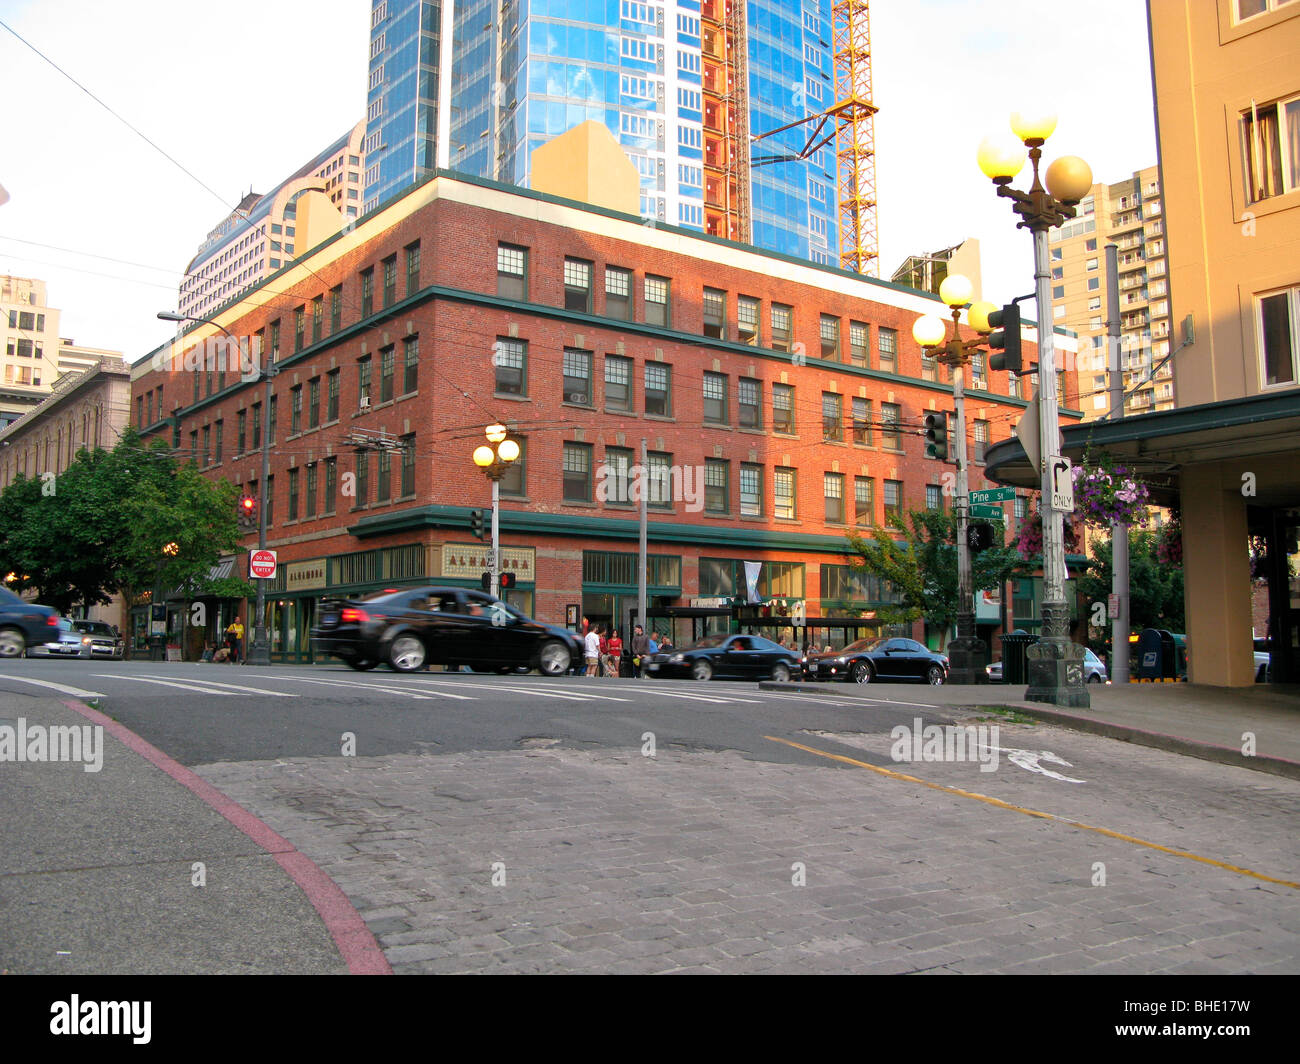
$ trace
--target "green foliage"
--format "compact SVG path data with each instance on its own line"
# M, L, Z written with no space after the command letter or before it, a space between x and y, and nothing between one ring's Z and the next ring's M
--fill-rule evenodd
M1156 555L1160 537L1155 533L1131 528L1129 535L1129 569L1130 623L1136 629L1151 627L1182 633L1186 630L1184 602L1184 576L1182 566L1161 562ZM1112 589L1112 541L1106 537L1094 541L1087 571L1080 579L1079 588L1087 602L1105 602Z
M847 536L854 559L850 563L853 570L885 580L899 597L898 603L877 608L879 618L887 623L908 623L922 618L939 631L944 641L950 628L956 623L958 608L957 520L951 512L924 510L909 513L907 530L899 540L885 530L875 526L865 538L851 530ZM972 587L974 591L997 589L1012 577L1030 570L1013 546L997 546L972 555ZM995 544L1005 543L1005 527L999 522L993 522Z

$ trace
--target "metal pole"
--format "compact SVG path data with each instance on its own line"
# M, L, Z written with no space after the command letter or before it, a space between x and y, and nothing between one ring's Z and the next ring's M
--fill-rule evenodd
M499 481L495 476L492 480L491 549L490 567L491 581L490 592L494 599L500 597L499 577L500 569L499 558Z
M1069 608L1065 598L1066 571L1063 532L1064 514L1050 506L1060 454L1056 360L1054 347L1048 228L1038 224L1034 229L1036 309L1038 328L1040 445L1042 463L1040 508L1043 527L1043 580L1042 624L1040 642L1028 649L1030 682L1025 699L1072 707L1086 707L1091 703L1082 678L1083 649L1069 639Z
M647 616L647 578L648 502L649 484L647 440L642 437L640 457L642 484L639 519L637 620L647 635L651 634Z
M265 550L267 545L268 505L268 487L270 464L270 444L272 383L276 367L264 358L263 376L265 383L262 416L261 475L259 486L259 525L258 550ZM266 579L257 579L256 613L253 643L246 656L246 664L270 666L270 651L269 634L265 623L266 615Z
M1129 677L1130 587L1129 528L1126 523L1114 522L1112 526L1112 590L1118 600L1118 615L1112 619L1110 677L1113 683L1128 683ZM1109 417L1116 419L1123 418L1123 386L1117 258L1118 248L1113 242L1106 245L1108 317L1107 329Z
M964 364L957 363L952 366L955 414L956 494L954 505L957 522L958 586L957 637L949 646L950 667L947 682L955 684L975 684L988 681L984 666L986 644L975 636L971 556L967 537L969 509L968 460L964 397Z

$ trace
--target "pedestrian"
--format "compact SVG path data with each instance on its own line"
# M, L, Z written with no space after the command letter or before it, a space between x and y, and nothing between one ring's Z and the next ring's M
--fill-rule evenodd
M632 655L633 675L638 678L642 678L645 661L650 652L650 637L645 633L642 624L635 625L630 647Z
M675 649L670 635L665 634L658 643L657 652L662 653L668 653Z
M242 663L243 649L244 627L237 616L227 628L226 635L230 650L230 661L237 664Z
M623 650L623 643L617 629L611 627L610 633L606 643L606 653L605 660L607 676L618 678L620 673L620 666Z
M600 638L595 628L589 628L584 638L584 655L586 663L586 676L595 678L598 674Z
M596 625L596 630L599 637L599 663L598 675L603 677L606 673L606 662L608 638L607 633L608 629L603 623Z

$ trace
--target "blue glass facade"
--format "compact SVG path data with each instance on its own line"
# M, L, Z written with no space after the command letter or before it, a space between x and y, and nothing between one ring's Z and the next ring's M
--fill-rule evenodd
M502 5L498 0L468 0L455 5L447 161L452 169L526 187L532 150L588 119L604 124L629 154L641 177L641 214L672 224L704 229L702 42L699 0L520 0ZM366 127L374 142L367 154L366 209L424 177L435 164L441 5L413 0L374 0L375 13L385 15L372 27L370 109L381 111ZM774 0L747 0L750 133L763 132L821 110L833 101L830 0L805 0L801 6ZM753 171L753 241L759 247L837 263L834 144L813 159L759 167ZM798 153L807 139L809 126L763 141L762 151Z

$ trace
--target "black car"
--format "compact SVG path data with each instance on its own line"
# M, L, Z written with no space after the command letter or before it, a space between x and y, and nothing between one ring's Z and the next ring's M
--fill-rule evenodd
M915 640L897 637L858 640L840 650L808 655L805 661L805 673L812 680L843 680L856 683L883 682L922 682L937 685L945 682L949 667L949 658L931 651Z
M786 681L800 672L800 659L795 653L765 638L753 635L719 635L702 639L692 647L653 655L645 667L647 675L653 677L688 677L698 680L725 678Z
M383 662L396 671L414 672L432 664L472 667L475 671L509 673L520 667L536 668L545 675L561 675L582 658L581 644L570 630L532 620L507 603L478 591L446 587L423 587L375 592L356 599L327 601L319 608L319 624L311 630L315 652L339 657L353 669L368 670Z
M26 602L7 588L0 587L0 658L22 657L29 647L43 646L46 642L59 640L59 619L57 611L49 607Z

